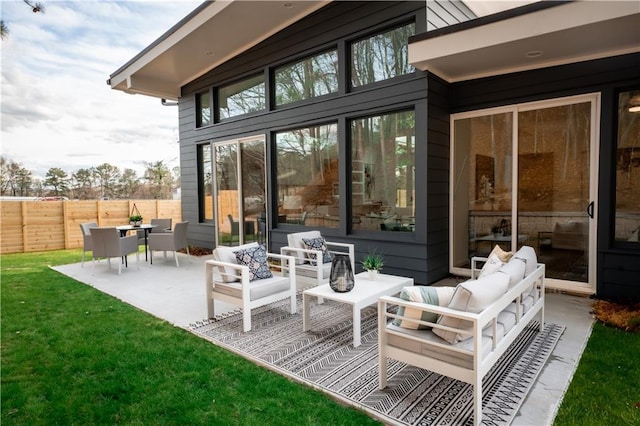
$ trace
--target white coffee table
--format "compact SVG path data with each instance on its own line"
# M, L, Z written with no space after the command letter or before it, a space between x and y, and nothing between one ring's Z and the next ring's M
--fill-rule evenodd
M412 286L414 282L413 278L402 277L384 274L378 274L375 281L369 280L366 272L355 274L355 283L354 287L350 292L342 293L336 292L331 289L329 283L308 289L303 292L303 331L309 331L311 327L311 319L309 302L312 297L327 299L351 305L353 310L353 341L354 347L358 347L361 343L361 310L366 307L377 302L378 298L385 295L394 295L398 293L406 286Z

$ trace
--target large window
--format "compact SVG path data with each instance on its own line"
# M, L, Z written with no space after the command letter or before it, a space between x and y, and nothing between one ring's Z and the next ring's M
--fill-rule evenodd
M353 43L351 47L351 83L353 87L357 87L403 75L414 72L414 68L408 63L408 38L415 34L415 24L412 23Z
M313 56L292 64L276 69L275 74L275 97L276 105L283 105L313 98L337 92L338 90L338 57L336 49L324 53Z
M339 199L339 166L337 132L337 124L327 124L318 126L286 131L276 134L278 209L278 222L323 227L338 227L339 223L338 203Z
M401 112L358 119L351 121L352 167L352 223L354 229L385 231L398 231L413 232L415 227L415 184L414 180L415 162L415 119L413 111Z
M616 167L616 188L615 237L616 241L640 242L640 113L640 90L622 92L619 96L618 112L617 148Z
M214 218L213 213L212 184L212 161L211 144L198 145L198 181L199 203L199 216L201 222L213 222Z
M263 74L259 75L219 88L218 91L218 101L217 106L219 119L221 120L258 111L262 111L266 109L266 88Z
M196 94L196 127L201 127L206 126L212 124L211 103L211 97L210 91L209 91Z

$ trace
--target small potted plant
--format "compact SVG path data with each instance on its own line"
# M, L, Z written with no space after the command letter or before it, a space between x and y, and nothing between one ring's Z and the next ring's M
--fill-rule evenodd
M375 252L367 254L361 263L363 268L367 271L369 276L369 280L374 281L376 278L378 273L384 265L384 261L383 256Z
M502 231L500 227L501 226L495 225L493 227L492 225L491 231L495 239L501 236L502 236Z
M143 218L142 216L138 214L135 214L130 216L130 224L133 226L140 226L142 223Z

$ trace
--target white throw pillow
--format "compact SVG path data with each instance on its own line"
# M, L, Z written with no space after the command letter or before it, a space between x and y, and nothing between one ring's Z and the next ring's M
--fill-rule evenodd
M507 292L509 284L509 275L501 273L495 273L476 280L470 280L458 285L450 302L448 308L471 313L479 313L491 305ZM457 318L445 316L441 316L437 322L438 324L459 329L465 330L465 332L461 333L434 328L432 332L446 341L453 344L466 339L472 337L472 324L468 321Z
M454 287L415 286L414 286L403 287L399 297L404 300L439 306L447 306L455 291ZM404 316L393 320L394 325L410 329L430 329L431 327L409 320L414 319L430 322L434 322L439 318L437 314L410 307L399 306L398 315Z
M525 268L525 262L521 259L514 256L510 261L502 266L497 272L503 273L509 276L509 289L512 288L524 278Z
M233 247L223 246L219 246L213 251L214 259L223 262L237 264L236 251L260 246L257 242L253 242L246 244L242 245ZM219 269L222 276L223 281L228 283L238 281L237 279L232 276L236 273L234 269L230 267L221 267Z
M528 246L523 246L512 256L522 260L525 262L525 277L534 272L537 266L537 257L535 251L532 247Z
M513 257L513 253L504 251L499 245L496 245L488 257L487 260L483 266L478 277L479 278L489 275L497 271L507 262Z

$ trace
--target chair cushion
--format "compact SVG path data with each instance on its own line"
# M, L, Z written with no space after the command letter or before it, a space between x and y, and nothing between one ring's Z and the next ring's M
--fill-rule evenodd
M537 257L535 251L532 247L528 246L523 246L512 256L522 260L525 262L525 277L534 272L537 266Z
M265 247L262 245L258 245L260 246L237 250L235 253L237 264L247 266L249 269L249 280L252 281L274 277L271 272L267 263L267 255Z
M317 267L311 265L307 263L308 264L296 265L296 275L301 276L312 278L317 278ZM330 279L331 263L321 264L321 278L323 281Z
M507 291L509 283L509 275L497 272L496 273L474 280L467 281L458 285L448 305L448 308L471 313L479 313L499 299ZM472 335L472 324L468 321L458 318L443 316L439 317L437 324L469 331L461 333L434 328L433 332L446 341L453 344L471 337Z
M399 297L404 300L409 301L423 303L438 306L447 306L455 291L454 287L411 286L410 286L403 288ZM436 314L409 307L400 306L398 310L398 315L404 316L404 318L396 318L392 321L394 325L410 329L432 329L429 326L407 319L410 318L431 322L436 322L438 315Z
M257 247L259 244L255 242L242 245L233 247L219 246L213 251L214 259L223 262L237 264L237 260L235 254L236 251L252 247ZM220 273L222 274L222 278L224 282L234 282L239 280L232 276L236 273L234 269L229 267L220 267Z
M284 292L289 291L291 287L291 283L289 277L275 276L270 278L254 281L250 283L249 294L250 301L261 299L265 297ZM215 283L214 292L224 294L238 299L242 299L242 284L238 282L231 283Z
M318 250L322 251L322 263L330 263L332 260L332 256L328 249L324 238L322 237L307 239L309 238L303 238L302 240L306 249L313 250ZM316 266L316 261L312 260L310 264ZM315 258L310 254L307 255L311 259Z
M525 268L526 267L525 262L521 259L516 257L512 257L510 261L503 265L497 272L503 273L509 276L509 289L512 288L524 278Z

